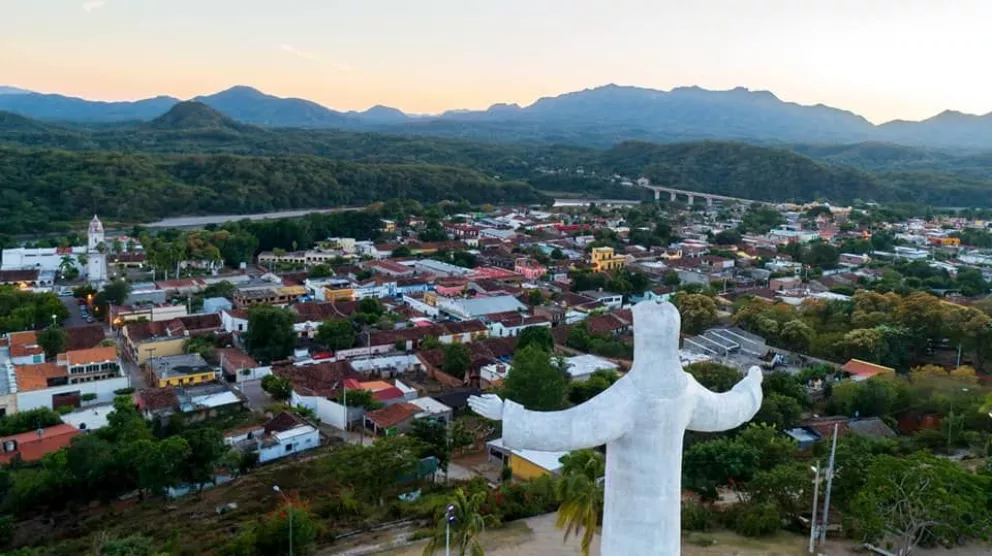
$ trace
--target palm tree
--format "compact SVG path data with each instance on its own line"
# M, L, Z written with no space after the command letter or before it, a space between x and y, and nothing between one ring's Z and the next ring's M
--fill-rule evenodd
M582 529L581 546L582 556L588 556L601 519L604 497L604 492L601 480L605 473L605 459L602 453L596 450L581 450L562 457L561 461L563 465L562 476L555 486L555 492L560 504L557 515L556 526L560 529L564 529L564 542L572 535L577 535Z
M481 510L487 496L486 492L482 491L466 494L463 489L458 488L454 494L454 499L451 503L455 520L450 527L451 545L459 556L484 556L484 550L479 542L479 537L487 526L494 527L499 525L499 521L496 516L489 514L484 515ZM440 514L432 537L424 549L423 556L431 556L438 550L445 546L446 538L447 512Z

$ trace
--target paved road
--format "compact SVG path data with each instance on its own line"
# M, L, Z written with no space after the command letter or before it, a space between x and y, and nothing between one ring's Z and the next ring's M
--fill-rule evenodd
M80 326L89 324L81 315L78 304L78 300L76 298L69 296L60 297L60 299L63 304L69 310L69 318L62 322L62 327L67 327Z

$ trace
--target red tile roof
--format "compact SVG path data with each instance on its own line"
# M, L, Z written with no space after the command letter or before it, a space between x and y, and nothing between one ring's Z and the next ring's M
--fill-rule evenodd
M135 395L136 404L143 410L153 412L177 407L179 404L178 396L174 388L145 388L137 391Z
M237 372L243 369L250 369L260 366L251 356L236 348L221 348L216 350L223 363L223 370L228 374L234 375Z
M97 347L99 343L105 339L103 326L99 324L68 327L64 328L66 335L65 351L75 351L89 349Z
M0 447L4 446L11 441L16 442L16 447L10 452L0 452L0 463L7 464L17 456L24 461L36 461L49 454L69 445L74 437L79 435L80 431L74 425L60 424L40 430L40 436L37 431L32 431L0 438Z
M334 397L342 381L349 378L361 380L362 376L356 372L348 361L339 361L335 362L326 362L303 366L289 365L274 367L272 372L278 376L292 380L294 389L299 394L309 396Z
M841 369L845 372L861 379L865 379L882 374L894 373L896 371L892 368L883 366L856 359L850 359Z
M394 426L414 417L418 413L422 411L420 407L413 404L404 402L373 411L366 414L366 417L374 423L380 428L389 428Z
M0 273L0 284L28 282L37 282L40 273L39 270L2 270Z
M95 363L101 363L111 361L116 361L118 358L116 348L112 346L102 347L66 352L66 359L69 366L85 365Z
M307 425L306 421L294 413L283 411L276 415L264 425L265 433L269 434L273 432L284 432L302 426Z
M48 387L48 380L51 378L68 377L67 369L58 365L55 363L49 362L40 364L15 366L14 370L16 376L18 391L24 392L43 389Z

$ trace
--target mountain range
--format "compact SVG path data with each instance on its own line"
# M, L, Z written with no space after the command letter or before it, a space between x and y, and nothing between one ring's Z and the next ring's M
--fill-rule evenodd
M325 128L427 135L479 140L552 142L605 147L627 139L666 142L698 140L738 140L761 144L835 144L871 141L938 148L992 149L992 114L980 116L947 111L921 122L895 121L876 126L858 114L824 105L807 106L780 100L773 93L739 88L718 92L697 87L682 87L668 91L626 86L608 85L540 99L525 108L515 104L496 104L485 110L453 110L434 116L412 116L392 107L377 106L361 112L337 111L305 99L276 97L242 85L195 99L242 123L275 128ZM0 109L40 120L89 124L132 121L151 121L182 101L174 97L162 96L130 102L91 101L62 95L37 93L11 87L0 87Z

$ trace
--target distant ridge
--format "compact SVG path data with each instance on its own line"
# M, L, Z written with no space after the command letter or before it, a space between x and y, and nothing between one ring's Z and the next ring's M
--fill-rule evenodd
M819 104L805 105L783 101L771 92L740 87L716 92L695 86L678 87L668 91L613 84L541 98L528 106L498 103L485 110L449 110L439 115L412 117L395 108L377 105L364 111L339 112L306 99L277 97L244 85L192 99L205 104L239 122L265 127L322 128L428 135L487 141L538 141L606 147L624 140L671 142L699 140L730 140L764 144L842 144L880 142L939 148L992 149L992 115L976 116L949 110L921 122L895 121L876 126L856 113ZM64 96L29 92L13 87L1 87L0 109L44 121L86 122L152 121L181 101L165 96L130 102L99 102Z

